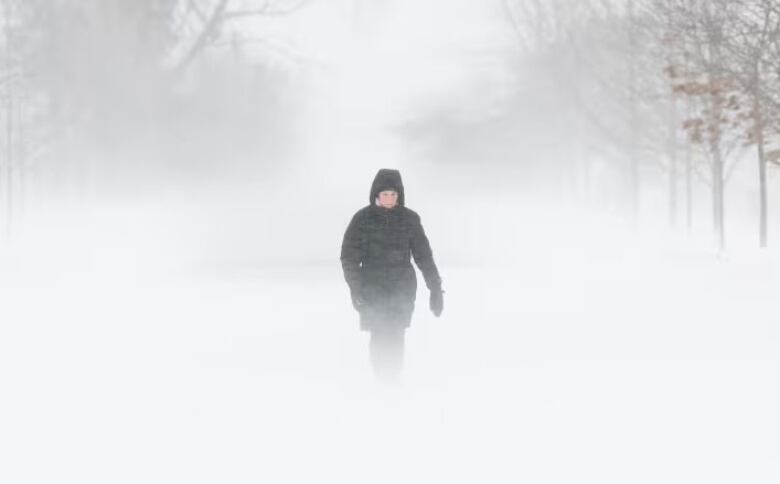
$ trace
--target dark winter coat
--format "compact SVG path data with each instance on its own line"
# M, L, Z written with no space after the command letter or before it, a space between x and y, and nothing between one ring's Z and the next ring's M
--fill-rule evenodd
M404 206L404 190L400 174L397 170L379 170L372 185L368 205L354 215L344 235L341 253L341 260L345 278L353 295L360 300L361 329L372 330L382 326L406 327L410 325L416 294L417 284L416 273L410 261L411 256L423 274L427 287L433 291L441 291L441 280L435 264L429 242L425 234L418 214ZM379 192L389 189L395 190L398 194L398 203L393 209L387 209L375 204Z

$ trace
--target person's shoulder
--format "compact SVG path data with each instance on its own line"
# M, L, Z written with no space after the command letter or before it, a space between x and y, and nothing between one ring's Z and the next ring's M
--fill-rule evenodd
M399 208L402 210L402 214L412 220L419 222L420 218L419 214L413 210L405 206L403 206Z
M365 219L367 215L369 215L371 207L370 205L367 205L358 210L353 216L352 219L355 221L359 221Z

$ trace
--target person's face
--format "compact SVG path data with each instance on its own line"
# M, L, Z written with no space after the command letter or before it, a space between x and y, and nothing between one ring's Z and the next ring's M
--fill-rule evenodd
M398 198L397 192L393 190L386 190L379 193L379 203L382 207L387 208L392 208L396 206Z

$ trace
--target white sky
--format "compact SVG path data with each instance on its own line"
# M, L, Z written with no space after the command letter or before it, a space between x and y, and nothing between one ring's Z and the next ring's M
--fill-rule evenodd
M314 1L311 5L292 16L258 20L247 28L293 46L306 57L315 59L322 70L315 73L323 78L337 70L343 92L342 103L377 109L380 98L402 111L429 109L448 104L459 104L470 113L484 112L483 95L511 77L505 62L495 62L495 55L511 55L513 39L498 2L425 0L421 1L398 0L386 2L366 2L358 21L353 13L353 1ZM386 112L369 115L393 117L399 114ZM469 105L476 99L483 99L475 105Z

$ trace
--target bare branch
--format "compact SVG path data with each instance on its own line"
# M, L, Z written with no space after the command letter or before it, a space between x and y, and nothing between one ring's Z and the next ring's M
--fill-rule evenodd
M287 7L282 7L276 6L276 3L271 1L265 3L263 7L255 9L251 9L226 11L223 16L224 20L254 16L286 16L299 10L308 4L312 0L299 0L294 4Z
M190 49L175 68L174 71L180 75L208 44L215 36L224 19L224 14L230 0L219 0L219 2L215 7L197 39Z

